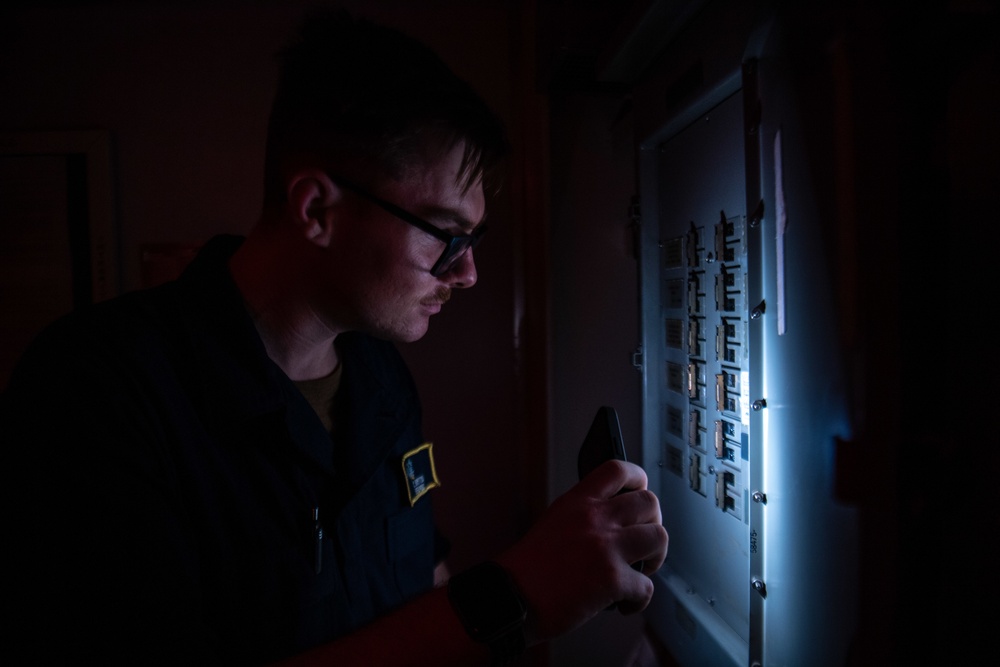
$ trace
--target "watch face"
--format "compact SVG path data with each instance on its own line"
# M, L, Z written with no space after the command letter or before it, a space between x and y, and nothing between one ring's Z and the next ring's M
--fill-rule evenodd
M495 635L520 624L524 619L525 611L523 606L511 589L509 584L501 583L497 586L483 595L482 603L484 624L483 630L488 634Z
M479 641L487 642L522 624L527 612L514 585L506 571L494 563L485 563L453 578L449 586L449 592L456 610L471 636Z

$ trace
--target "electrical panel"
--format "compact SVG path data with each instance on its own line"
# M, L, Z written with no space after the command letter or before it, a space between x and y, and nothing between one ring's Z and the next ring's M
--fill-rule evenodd
M815 215L817 196L806 165L807 140L797 121L799 112L769 25L749 26L740 45L716 46L707 32L699 45L708 56L679 73L652 80L635 94L641 219L641 288L643 373L643 455L651 486L658 493L670 539L668 560L654 579L658 590L646 615L654 631L682 666L844 665L855 630L857 567L856 512L834 494L833 461L837 442L852 436L844 383L826 237ZM687 102L666 109L663 98L679 99L663 81L686 84Z

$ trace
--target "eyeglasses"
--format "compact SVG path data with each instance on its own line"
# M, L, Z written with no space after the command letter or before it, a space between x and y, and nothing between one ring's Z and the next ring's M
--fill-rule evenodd
M369 192L363 188L343 178L331 175L331 180L338 185L368 200L396 217L444 242L446 246L442 253L430 270L431 274L436 277L443 275L452 269L466 252L476 247L486 231L486 224L481 224L468 235L453 235L400 207Z

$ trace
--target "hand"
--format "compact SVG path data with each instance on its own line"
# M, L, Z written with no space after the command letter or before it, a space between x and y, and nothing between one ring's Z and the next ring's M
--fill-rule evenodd
M615 460L604 463L564 494L556 499L523 539L497 559L510 571L529 607L528 628L529 641L548 639L566 633L616 602L621 613L636 613L647 607L653 592L653 584L648 576L662 565L667 553L668 535L663 525L658 499L647 487L647 478L643 470L634 464ZM630 565L643 561L642 571L636 571Z

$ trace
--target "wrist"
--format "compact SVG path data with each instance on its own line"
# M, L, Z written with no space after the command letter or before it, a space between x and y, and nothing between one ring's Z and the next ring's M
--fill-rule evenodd
M526 649L525 626L527 608L524 599L508 571L495 562L486 561L452 577L448 584L448 597L452 607L469 636L474 640L489 647L495 664L506 664L517 658Z

